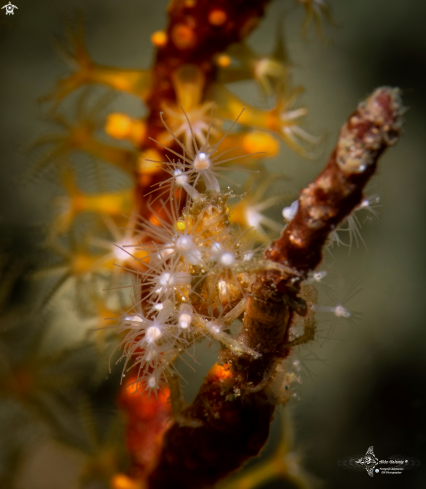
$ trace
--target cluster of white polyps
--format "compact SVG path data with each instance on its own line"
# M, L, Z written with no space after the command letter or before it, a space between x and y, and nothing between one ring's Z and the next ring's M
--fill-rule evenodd
M129 368L138 368L138 386L155 392L160 389L167 376L178 374L175 365L175 360L179 357L185 361L185 353L193 359L195 343L204 338L223 344L239 352L245 351L256 356L256 353L240 344L229 332L229 326L243 314L242 304L250 279L250 270L256 254L249 233L233 229L229 222L229 210L226 203L231 193L221 193L216 176L219 165L229 160L220 160L215 155L220 142L210 146L208 141L199 148L194 137L193 141L194 153L176 139L183 150L183 155L173 152L181 159L176 163L169 162L165 170L171 174L168 198L159 211L152 210L152 220L141 219L139 223L141 240L141 246L148 256L140 263L146 270L139 273L137 282L134 286L133 307L121 316L117 330L124 335L120 345L125 361L124 372L128 368L129 360L134 359ZM187 202L183 210L180 200L175 194L187 190ZM201 192L194 187L200 179L205 182L205 192Z

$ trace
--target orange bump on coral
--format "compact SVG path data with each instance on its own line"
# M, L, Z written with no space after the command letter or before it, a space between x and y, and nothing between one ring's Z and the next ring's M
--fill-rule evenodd
M220 9L214 9L212 10L211 10L208 16L208 22L212 25L216 26L220 26L224 24L226 21L228 17L227 13L224 10Z
M196 36L193 30L188 25L180 23L181 24L176 24L173 28L171 33L171 37L173 42L177 48L183 50L190 49L194 47L196 43Z
M146 125L143 121L129 117L125 114L119 113L112 113L108 115L105 127L105 132L110 136L116 139L126 139L138 146L145 136L146 129Z
M223 365L223 366L216 363L210 369L207 377L210 382L217 382L221 380L224 380L233 376L229 365Z
M216 62L219 67L224 68L228 67L231 63L231 59L228 55L224 54L222 54L217 57Z
M160 31L155 31L151 36L151 41L154 46L159 47L157 48L163 47L167 44L168 38L168 37L165 31L159 30Z
M111 489L141 489L144 487L142 481L138 480L135 480L123 474L116 474L111 480Z

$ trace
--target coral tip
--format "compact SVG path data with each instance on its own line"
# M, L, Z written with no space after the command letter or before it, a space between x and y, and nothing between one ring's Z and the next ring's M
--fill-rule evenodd
M178 49L184 50L193 48L196 43L196 37L194 31L189 26L185 24L179 23L174 26L171 33L172 40L175 45Z
M151 40L152 44L158 48L160 47L164 47L167 43L168 39L167 33L161 30L158 30L151 35Z
M228 17L226 12L221 9L215 9L211 10L208 16L208 22L212 25L216 26L220 26L224 24L226 21Z

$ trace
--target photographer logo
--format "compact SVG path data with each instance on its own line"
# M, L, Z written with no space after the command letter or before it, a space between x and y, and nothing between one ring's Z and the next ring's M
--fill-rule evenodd
M402 455L395 455L382 460L379 460L375 455L373 446L370 446L364 455L349 456L339 460L338 465L343 468L356 471L366 471L371 478L376 474L385 475L401 475L404 471L414 469L420 465L420 461L413 457L409 457Z
M5 9L6 15L14 15L14 9L18 9L19 8L12 4L11 4L10 0L9 3L3 6L2 9Z

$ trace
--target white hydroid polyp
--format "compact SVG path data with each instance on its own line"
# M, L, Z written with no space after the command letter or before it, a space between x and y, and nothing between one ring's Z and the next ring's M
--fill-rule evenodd
M163 272L160 276L154 277L153 281L155 285L154 290L158 295L167 296L171 295L176 287L181 286L189 286L191 282L191 277L190 273L186 272Z
M176 184L179 186L183 187L189 183L188 178L189 177L185 174L183 172L181 169L175 169L173 173L175 178Z
M327 271L323 270L321 271L313 272L312 277L315 282L319 282L324 278L327 276Z
M214 242L211 246L211 254L213 259L219 259L222 252L222 247L221 243L217 242Z
M139 315L135 314L129 314L131 315L127 315L123 318L127 321L132 322L142 322L142 319Z
M333 313L336 317L341 318L347 318L351 317L351 312L344 307L343 305L331 306L313 305L312 308L315 312L326 312Z
M380 196L377 194L372 194L374 195L364 197L360 204L358 206L355 210L365 209L366 210L370 212L373 216L377 218L379 217L379 213L375 210L375 207L379 206L380 200Z
M214 191L220 193L220 187L218 178L228 179L220 174L221 171L250 171L245 169L239 168L221 167L224 163L249 156L260 153L255 153L222 159L222 157L231 150L216 154L220 145L236 124L243 111L240 114L218 142L214 144L209 144L209 139L211 128L213 113L213 105L212 110L209 127L207 133L205 142L198 146L197 142L190 123L185 111L183 112L188 122L192 137L192 143L191 148L180 141L164 120L162 111L160 114L161 119L165 127L173 139L182 148L182 155L159 142L154 140L159 145L179 158L178 162L171 161L159 163L165 163L168 167L167 171L176 179L176 185L182 186L192 198L196 198L198 194L195 188L201 178L204 182L207 190ZM174 172L179 169L176 175ZM192 185L192 189L187 188Z
M176 193L176 190L183 189L193 200L200 196L196 189L192 186L195 175L185 172L185 169L180 160L176 163L173 159L168 162L160 162L153 160L146 160L152 162L161 163L164 170L168 173L171 177L152 185L152 190L144 195L147 196L155 192L157 195L152 202L154 202L165 194L167 195L165 203L173 199Z
M193 164L194 167L197 171L206 170L210 168L212 164L210 159L208 155L207 154L203 152L199 152L195 157Z
M176 250L180 253L184 254L193 250L194 250L195 246L192 236L188 235L182 235L177 238L176 243Z
M205 324L206 327L209 332L212 333L213 337L217 337L216 336L221 334L222 330L222 329L221 325L217 322L213 321L207 321Z
M183 258L186 263L192 265L197 265L201 264L206 243L211 239L210 236L204 237L204 233L206 229L202 222L206 214L205 212L201 212L199 216L193 221L187 214L180 218L176 201L173 208L169 211L166 219L154 212L154 216L161 226L157 226L147 220L143 220L141 224L143 237L145 234L145 240L142 244L142 248L148 253L151 259L148 268L154 271L156 267L160 270L161 266L166 269L165 262L171 260L176 264ZM151 240L151 245L147 239Z
M352 327L356 327L356 322L362 318L362 315L356 311L347 309L346 304L362 290L361 285L361 277L359 277L348 290L345 296L339 299L336 291L329 291L328 294L336 305L334 306L330 306L314 304L311 309L318 313L327 313L332 314L331 325L328 333L324 339L330 339L334 331L336 323L342 319L349 323Z
M218 181L220 165L229 161L216 153L222 139L214 145L209 144L207 135L206 142L199 147L194 139L192 149L175 139L183 151L180 161L166 163L170 179L170 196L160 210L151 209L152 219L140 218L140 245L148 255L145 260L140 260L142 271L137 272L138 282L135 287L133 308L127 312L127 317L136 312L141 321L122 321L118 329L125 337L120 344L127 364L133 357L138 374L146 389L156 391L169 372L178 373L174 361L186 355L193 359L195 352L195 343L206 337L231 348L238 352L244 351L256 355L254 351L246 348L228 332L230 325L242 315L242 308L236 316L229 316L230 309L235 312L235 304L243 301L249 282L249 261L258 250L253 248L254 240L243 231L235 231L229 224L229 210L226 203L232 192L220 193ZM202 195L194 188L200 179L204 181L207 192ZM178 187L187 191L191 199L185 201L185 196ZM161 193L164 189L160 186L156 189Z
M188 304L182 303L180 307L178 320L179 326L183 329L187 329L191 324L193 315L192 311L192 307Z
M290 206L286 207L285 206L282 212L282 213L284 220L288 223L293 219L296 214L298 210L299 203L296 199Z
M145 339L147 343L151 344L158 340L162 335L161 329L160 329L159 325L154 325L147 328L145 336Z
M224 252L220 258L220 262L223 266L228 268L233 266L234 264L235 266L236 260L235 255L231 252Z
M347 231L349 234L349 255L352 247L353 241L355 241L357 247L359 247L359 242L362 242L366 249L368 249L366 244L361 234L360 230L362 227L357 215L356 215L359 211L363 210L368 211L367 219L371 220L379 217L379 213L373 207L377 207L380 201L380 198L378 194L373 195L364 197L361 202L347 218L346 222L347 224L347 228L339 227L338 230L341 231Z
M184 234L177 237L175 244L175 251L180 254L185 258L187 262L193 265L200 264L202 259L202 255L201 251L195 243L192 235Z
M335 307L334 312L335 316L338 317L348 318L351 317L351 312L349 311L341 305L339 305Z
M251 205L246 207L245 213L245 217L249 226L253 227L258 233L262 234L265 232L263 229L264 227L273 231L280 232L283 226L276 222L272 219L262 214L262 211L274 205L281 200L281 197L272 197L260 203Z
M113 254L115 259L120 263L124 262L130 258L128 248L133 247L135 248L139 243L136 238L126 238L121 241L115 244L113 248Z
M167 181L172 180L173 184L173 176L174 178L175 187L182 188L189 194L192 199L195 199L199 195L197 191L191 184L191 179L189 175L179 168L175 168L172 175L172 179L168 179Z

